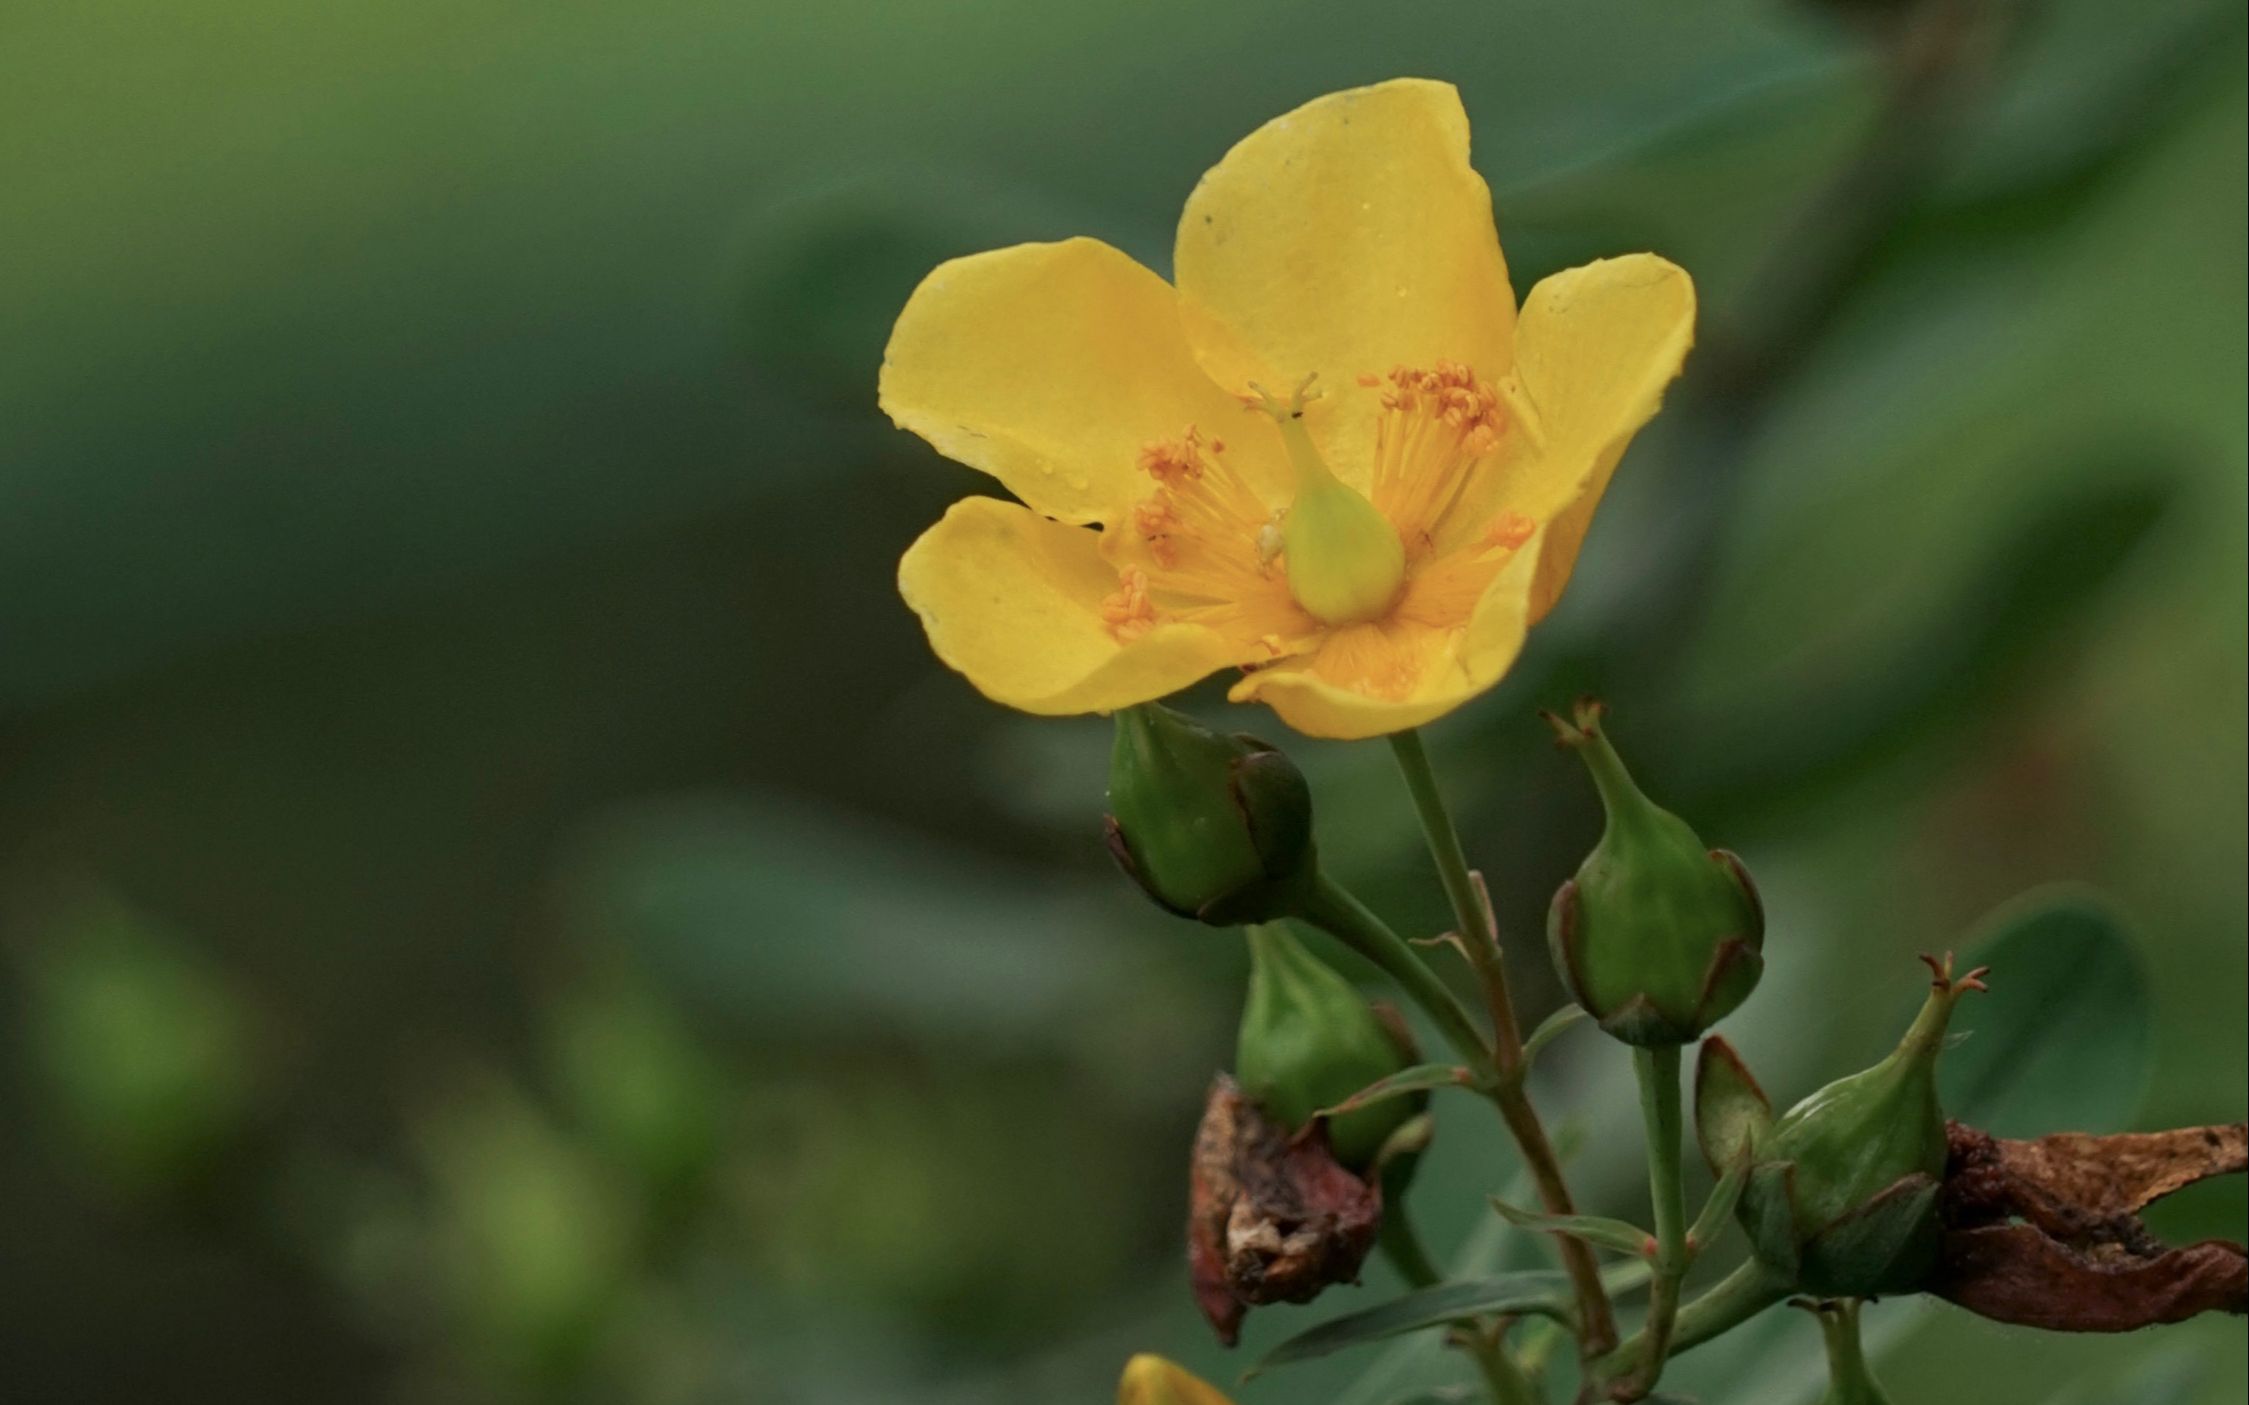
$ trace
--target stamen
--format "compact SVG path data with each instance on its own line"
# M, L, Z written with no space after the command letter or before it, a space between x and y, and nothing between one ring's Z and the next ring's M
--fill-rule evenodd
M1417 685L1434 643L1459 629L1499 570L1534 536L1538 525L1522 512L1502 511L1486 521L1455 520L1491 501L1487 483L1510 434L1529 421L1519 384L1486 382L1460 361L1358 377L1379 405L1365 495L1331 471L1311 433L1307 408L1319 395L1311 376L1283 395L1253 383L1242 402L1274 419L1295 475L1295 494L1279 512L1224 461L1225 444L1193 427L1142 447L1137 466L1152 479L1152 491L1111 524L1102 549L1118 568L1118 587L1100 604L1103 622L1121 642L1131 642L1164 621L1203 624L1272 661L1316 652L1321 675L1374 695L1405 696Z
M1156 623L1175 621L1204 624L1253 649L1267 638L1301 638L1312 625L1294 605L1263 547L1273 528L1271 506L1226 463L1224 442L1189 426L1175 437L1145 444L1137 464L1154 482L1154 491L1128 509L1104 537L1104 552L1118 567L1120 586L1103 603L1103 617L1121 642L1139 637Z
M1532 518L1518 511L1506 510L1497 516L1487 531L1481 543L1485 548L1511 551L1520 548L1536 532L1536 523Z
M1115 638L1121 643L1129 643L1143 636L1153 628L1156 621L1156 612L1149 595L1147 575L1138 569L1128 568L1120 574L1120 586L1101 601L1101 616Z
M1149 547L1151 554L1158 563L1167 568L1177 565L1177 550L1171 538L1181 529L1180 517L1173 503L1165 495L1157 494L1137 505L1133 511L1134 527Z
M1501 447L1511 421L1500 391L1461 362L1440 361L1431 369L1397 366L1385 375L1362 375L1360 384L1380 391L1382 414L1377 426L1376 463L1372 477L1373 501L1396 524L1415 556L1434 548L1446 518L1464 494L1481 464Z

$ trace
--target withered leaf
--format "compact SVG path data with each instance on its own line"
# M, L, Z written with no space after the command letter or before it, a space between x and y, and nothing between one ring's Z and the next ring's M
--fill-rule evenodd
M1249 1307L1277 1302L1307 1302L1332 1283L1353 1281L1378 1234L1382 1206L1380 1190L1334 1161L1320 1123L1297 1135L1271 1119L1223 1073L1212 1084L1192 1155L1188 1235L1190 1276L1197 1303L1223 1342L1232 1346Z
M2242 1246L2215 1240L2173 1249L2152 1237L2136 1214L2149 1203L2200 1180L2249 1168L2249 1124L2106 1136L2066 1133L2025 1141L2000 1139L1955 1122L1949 1126L1950 1153L1942 1203L1945 1248L1930 1290L1993 1320L2074 1332L2115 1332L2174 1322L2208 1311L2249 1312L2249 1255Z

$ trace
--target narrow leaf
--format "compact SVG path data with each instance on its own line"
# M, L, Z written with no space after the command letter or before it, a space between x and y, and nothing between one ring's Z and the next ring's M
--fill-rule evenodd
M1691 1251L1698 1253L1709 1246L1723 1231L1746 1181L1751 1163L1744 1155L1717 1182L1689 1231L1688 1238Z
M1244 1380L1276 1367L1327 1355L1339 1350L1447 1324L1465 1317L1500 1314L1563 1317L1568 1312L1569 1286L1566 1275L1556 1271L1526 1271L1487 1279L1449 1282L1414 1291L1375 1307L1333 1319L1282 1342L1245 1374Z
M1318 1116L1336 1117L1391 1098L1447 1087L1476 1087L1474 1075L1464 1067L1434 1063L1413 1066L1376 1081L1331 1107L1320 1109Z
M1572 1026L1588 1018L1586 1011L1573 1002L1558 1009L1541 1022L1525 1042L1523 1050L1523 1067L1526 1073L1541 1050Z
M1598 1246L1637 1256L1645 1253L1652 1238L1646 1231L1625 1221L1591 1216L1557 1216L1527 1211L1494 1197L1491 1202L1501 1216L1521 1228L1571 1236Z

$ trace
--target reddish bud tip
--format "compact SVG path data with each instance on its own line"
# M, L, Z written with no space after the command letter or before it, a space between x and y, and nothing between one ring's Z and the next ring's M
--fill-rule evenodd
M1989 993L1984 978L1990 971L1989 966L1978 967L1957 978L1953 975L1955 960L1954 952L1946 951L1941 958L1927 953L1921 953L1918 958L1932 971L1932 987L1943 994L1954 996L1970 991Z

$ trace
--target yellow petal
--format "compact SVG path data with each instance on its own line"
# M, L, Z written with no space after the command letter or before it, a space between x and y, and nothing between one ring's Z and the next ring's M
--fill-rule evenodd
M1054 522L1016 504L975 496L958 502L908 549L899 566L899 589L921 620L935 653L990 699L1040 715L1103 712L1164 696L1238 660L1235 649L1208 627L1176 623L1158 626L1128 645L1120 645L1100 616L1101 601L1118 586L1116 571L1099 556L1095 532Z
M1170 1361L1151 1354L1139 1354L1129 1361L1120 1380L1116 1405L1232 1405L1227 1397L1211 1385Z
M1231 701L1265 701L1293 729L1309 736L1355 741L1418 727L1453 710L1498 683L1518 657L1531 622L1531 593L1539 572L1542 533L1525 544L1486 588L1469 620L1409 693L1401 697L1385 697L1344 688L1315 675L1308 661L1292 661L1248 673L1230 692Z
M1678 375L1693 339L1696 299L1692 281L1682 269L1650 253L1603 260L1541 280L1524 303L1517 334L1518 374L1538 417L1543 443L1537 454L1502 476L1501 506L1548 524L1530 605L1534 624L1550 610L1565 588L1590 523L1616 465L1638 429L1655 414L1667 386Z
M1265 125L1233 148L1193 191L1182 216L1175 252L1175 277L1189 309L1188 331L1214 376L1233 390L1255 373L1288 384L1316 372L1328 395L1310 420L1339 475L1358 482L1371 415L1337 402L1357 399L1355 376L1450 359L1465 362L1490 379L1509 369L1515 309L1485 184L1468 163L1468 121L1452 85L1424 80L1399 80L1325 96Z
M991 474L1023 501L1051 517L1078 523L1107 520L1151 488L1135 464L1143 444L1178 435L1190 424L1231 444L1233 463L1255 486L1277 490L1289 480L1277 436L1202 372L1189 349L1176 296L1163 280L1116 249L1093 239L1021 245L946 262L926 276L894 326L880 376L880 403L898 425L922 436L946 456Z

